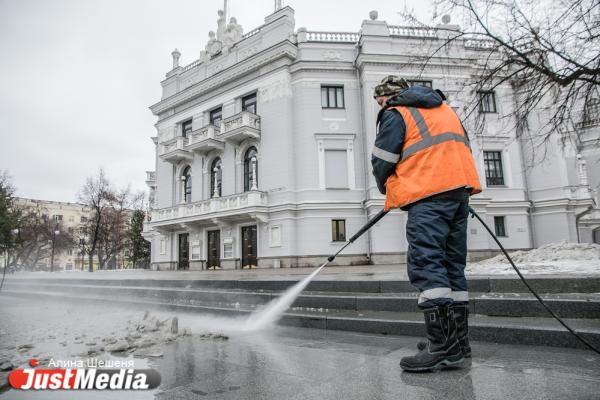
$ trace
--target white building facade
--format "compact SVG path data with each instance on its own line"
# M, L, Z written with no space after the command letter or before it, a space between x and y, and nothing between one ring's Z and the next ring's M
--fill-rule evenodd
M162 82L163 96L150 110L158 117L156 143L156 169L147 173L153 209L143 235L152 243L152 266L157 269L183 269L317 266L343 245L345 241L383 207L384 197L379 193L371 173L370 156L376 133L375 120L379 107L372 97L373 89L386 75L397 74L415 83L441 89L461 117L469 96L482 95L468 92L465 85L477 72L483 42L459 40L442 55L431 58L423 69L422 57L447 39L448 30L391 26L371 12L370 19L362 22L360 33L311 32L295 26L293 8L280 6L261 26L243 35L235 20L227 26L221 14L216 35L212 33L200 59L184 67L179 66L180 52L173 51L173 68ZM508 249L525 249L560 240L599 242L600 215L596 206L600 172L588 173L585 167L597 161L600 153L594 146L561 148L557 140L545 162L526 168L532 150L506 126L514 108L512 88L508 83L485 95L486 131L470 137L484 191L472 198L471 205L496 231ZM337 264L404 263L407 247L404 212L395 209L337 258ZM471 260L486 257L497 251L493 240L476 220L469 220L468 241ZM598 124L589 122L585 128L597 133Z

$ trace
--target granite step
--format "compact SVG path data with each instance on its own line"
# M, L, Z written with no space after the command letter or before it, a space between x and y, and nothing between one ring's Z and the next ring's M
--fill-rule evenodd
M49 283L75 285L123 286L130 287L142 286L191 289L196 288L259 291L282 291L297 283L299 279L239 279L235 280L219 279L114 279L92 278L68 278L49 276L40 277L8 277L5 284L12 283L24 284L31 283ZM360 279L332 280L328 277L317 277L307 286L306 291L335 292L373 293L415 292L415 290L407 280L389 280L367 279L363 277ZM534 290L543 293L600 293L600 277L569 277L531 276L527 278ZM468 277L469 290L473 292L489 293L526 293L529 289L516 277L497 276L491 277L478 277Z
M27 290L64 293L83 294L159 299L169 301L189 302L193 304L215 307L237 304L241 306L262 305L279 296L282 292L272 291L252 291L236 289L178 288L144 286L110 286L82 284L44 283L31 282L23 283L12 283L5 286L9 290ZM327 292L308 291L302 293L291 307L304 309L359 310L405 312L418 312L416 292L403 293ZM470 293L471 312L491 316L524 317L547 317L548 313L531 294L520 293ZM567 318L600 318L600 294L578 293L563 293L561 294L544 294L543 297L548 306L559 316Z
M384 334L419 336L424 334L424 326L422 314L418 312L406 312L332 309L302 309L293 306L280 320L280 324L290 326ZM554 319L545 317L506 317L490 316L473 313L470 319L470 337L474 340L502 343L561 347L584 348L582 344ZM177 311L242 317L258 309L260 305L247 307L239 305L223 305L195 304L187 299L171 299L112 295L107 297L100 294L50 291L22 290L7 289L2 292L0 296L23 297L35 297L47 301L51 300L73 302L89 301L94 302L102 301L107 303L124 304L145 308L150 307ZM564 319L570 326L595 346L600 348L600 318L586 319Z

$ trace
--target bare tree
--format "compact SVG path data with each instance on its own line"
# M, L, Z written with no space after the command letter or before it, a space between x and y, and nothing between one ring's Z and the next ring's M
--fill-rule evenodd
M12 253L10 265L14 267L18 267L32 270L37 268L41 260L46 260L50 258L53 250L57 254L65 251L74 246L74 237L67 230L63 228L62 222L52 220L39 205L33 206L20 204L16 204L15 209L20 217L18 221L19 231L19 240ZM57 229L60 233L59 235L53 234Z
M89 272L93 272L93 257L98 251L102 233L102 227L107 217L106 214L113 200L113 190L110 183L106 177L103 169L99 169L97 176L93 177L88 177L85 184L79 194L79 201L91 209L91 215L83 225L81 231L83 235L80 244L82 250L88 257L88 268Z
M6 251L7 265L13 268L35 269L41 260L49 258L52 249L60 253L73 245L73 238L71 234L63 229L61 223L50 219L40 206L22 203L13 197L14 190L6 172L0 172L0 250ZM54 235L53 232L57 229L61 231L61 235Z
M133 207L143 199L143 193L133 194L129 187L114 193L111 197L111 205L106 211L105 219L100 231L100 244L98 252L98 256L99 264L103 267L115 268L117 259L127 246L128 237L127 233Z
M600 141L600 130L587 129L600 121L600 1L593 0L435 0L435 15L453 15L459 18L460 26L448 27L451 32L440 47L432 49L427 58L431 59L452 48L453 43L461 42L476 50L480 60L472 84L474 92L485 90L491 91L503 84L510 83L514 89L515 127L517 134L528 132L537 146L557 135L564 140L570 140L578 147L584 142ZM474 115L481 106L481 96L473 96L469 104L466 116ZM535 112L541 122L535 132L531 132L528 123ZM403 14L410 21L420 23L410 11Z
M96 255L99 269L112 268L116 267L116 261L127 245L127 230L132 207L143 199L143 193L132 193L129 187L119 190L113 186L105 175L104 171L100 169L97 176L88 178L79 196L80 201L89 207L91 211L91 215L83 225L81 231L84 237L80 241L80 245L84 253L88 255L88 271L93 272L93 260Z

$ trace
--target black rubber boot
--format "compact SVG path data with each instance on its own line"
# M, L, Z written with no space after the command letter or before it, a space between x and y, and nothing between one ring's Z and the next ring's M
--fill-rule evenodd
M459 305L453 305L454 314L456 322L457 328L457 337L461 347L462 352L464 357L469 358L471 357L471 348L469 343L468 334L468 323L469 309L468 304L461 304ZM422 340L417 343L417 348L422 351L427 345L427 340Z
M471 348L469 343L468 334L468 325L469 309L468 304L456 304L452 306L454 311L454 315L457 327L457 337L460 344L463 356L469 358L471 357Z
M402 370L413 372L434 370L450 366L456 366L461 364L464 359L457 337L457 329L452 305L431 308L424 310L425 323L427 336L427 345L415 355L402 358L400 364Z

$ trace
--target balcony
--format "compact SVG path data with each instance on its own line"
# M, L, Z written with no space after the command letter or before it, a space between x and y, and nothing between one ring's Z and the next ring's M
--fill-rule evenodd
M147 176L146 177L146 183L149 188L155 188L156 186L156 172L154 171L146 171Z
M160 150L159 157L164 161L174 164L176 164L183 160L193 160L193 154L184 148L187 146L189 139L181 136L178 136L165 142L160 144Z
M220 132L220 128L212 125L209 125L191 132L189 142L187 146L187 150L200 154L204 154L214 150L224 150L224 141L215 138Z
M218 218L222 220L231 220L247 218L256 218L257 213L266 213L267 199L267 194L259 191L251 191L229 196L214 198L198 202L187 204L181 204L173 207L155 210L152 211L151 221L152 227L163 228L168 228L169 224L175 227L182 223L199 222L203 220L208 220L211 224L214 218Z
M242 141L249 138L256 139L260 139L260 117L254 114L244 111L240 113L223 120L221 126L221 132L217 136L218 139L230 141L238 145Z

